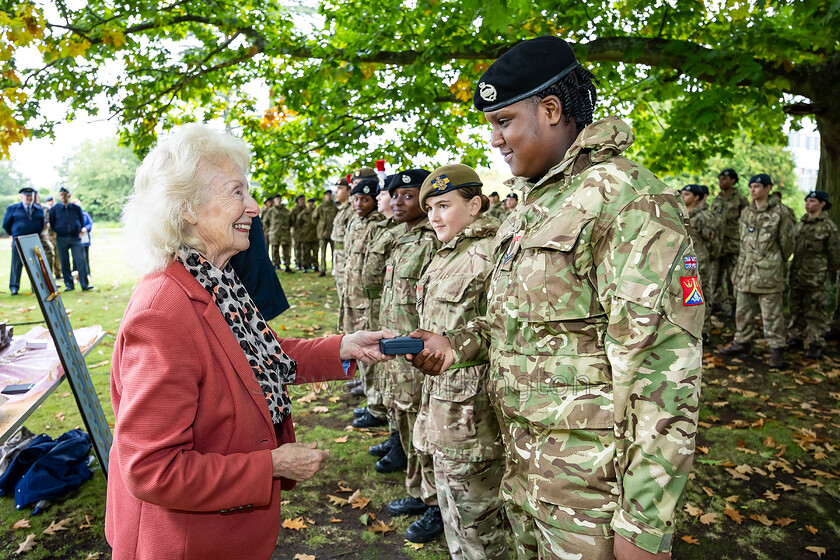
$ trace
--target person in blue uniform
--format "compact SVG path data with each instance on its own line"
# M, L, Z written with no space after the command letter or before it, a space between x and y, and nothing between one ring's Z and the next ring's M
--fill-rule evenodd
M21 202L10 205L6 210L3 221L3 228L12 238L12 254L9 286L11 295L17 295L20 285L20 278L22 270L22 262L14 242L14 237L30 234L39 234L44 227L45 217L43 209L34 201L36 190L30 187L25 187L19 190L21 197Z
M87 291L93 288L88 283L88 270L85 255L80 236L88 231L84 226L84 220L81 208L77 205L70 203L70 191L63 186L59 191L60 204L54 205L49 214L49 222L51 227L56 234L58 251L65 285L65 291L73 291L75 287L70 259L71 252L73 259L77 266L79 281L83 291Z

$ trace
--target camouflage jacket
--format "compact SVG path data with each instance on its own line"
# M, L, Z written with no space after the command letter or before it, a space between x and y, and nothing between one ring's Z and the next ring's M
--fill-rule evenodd
M302 229L298 227L297 223L299 215L303 208L295 204L294 204L290 210L290 221L292 229L292 233L295 243L301 241L301 237Z
M374 210L365 217L354 216L349 222L344 244L346 253L345 278L346 284L345 307L357 309L367 309L370 301L365 295L363 283L363 271L368 248L371 243L373 235L377 230L377 224L383 220L383 215Z
M502 495L548 524L598 532L603 523L647 551L669 550L673 536L675 509L683 493L693 459L700 391L702 300L693 271L685 269L685 257L694 257L680 197L643 167L620 155L633 141L632 129L616 117L597 121L583 129L562 160L535 184L516 177L508 183L522 191L521 203L501 226L494 242L494 270L488 292L488 309L484 318L471 321L464 330L448 332L457 362L474 361L489 347L490 375L488 390L501 416L515 419L530 437L522 447L518 441L508 442L508 468L502 483ZM593 452L595 439L606 454ZM579 447L565 449L567 440Z
M271 211L275 206L263 206L260 212L260 220L263 226L264 233L267 234L269 231L271 224Z
M705 270L710 261L712 251L716 251L716 245L719 239L720 225L720 220L719 215L712 212L706 206L705 201L702 201L697 204L689 211L690 227L688 231L691 237L699 265Z
M291 215L288 209L283 204L272 207L270 214L271 222L269 230L269 238L272 244L287 244L291 242Z
M507 214L503 206L503 202L501 202L491 207L487 212L486 215L494 218L501 222L506 218Z
M316 224L317 239L330 239L334 220L338 212L338 206L332 202L322 202L313 212L313 219Z
M452 460L475 462L501 458L503 454L503 444L498 419L491 405L487 390L488 364L453 369L437 377L427 376L424 381L421 406L414 428L414 445L427 452L437 452ZM440 333L461 328L471 319L485 314L487 306L486 289L493 269L492 242L499 226L499 221L492 217L485 217L476 221L438 250L418 284L416 302L420 317L420 328Z
M790 282L792 286L819 289L824 289L830 273L840 269L840 232L838 228L824 211L816 218L810 218L808 214L804 215L796 226L795 250L790 270Z
M344 245L345 236L351 220L355 215L351 204L347 203L340 207L333 221L331 235L334 244L333 259L333 276L338 277L344 273L346 261L346 253ZM342 278L337 281L344 281Z
M390 249L393 244L393 235L398 226L393 218L386 218L379 212L380 220L375 224L370 236L370 242L366 250L361 279L361 287L363 292L368 299L368 324L370 329L378 329L380 324L379 316L382 290L385 273L385 263L388 257Z
M419 327L419 315L416 305L417 283L440 245L435 233L426 217L408 232L404 224L399 224L381 237L381 242L375 244L377 249L384 248L386 257L384 275L381 286L382 290L379 319L380 326L403 336ZM386 385L382 389L383 397L401 410L419 410L422 394L423 374L406 361L397 359L383 363L384 371L388 378Z
M314 210L309 210L308 208L304 208L296 215L295 224L295 231L300 232L298 239L303 242L310 242L317 241L318 237L317 236L316 225L314 219Z
M741 247L734 275L733 285L736 290L751 293L776 293L783 292L787 269L786 265L794 250L795 238L795 226L788 213L784 211L776 198L772 196L765 206L759 209L753 202L742 211L739 223L741 239Z
M730 193L726 195L722 193L718 194L712 202L711 207L711 211L719 216L721 220L720 238L720 249L717 255L738 254L740 250L740 240L738 224L742 209L749 205L749 201L734 187Z

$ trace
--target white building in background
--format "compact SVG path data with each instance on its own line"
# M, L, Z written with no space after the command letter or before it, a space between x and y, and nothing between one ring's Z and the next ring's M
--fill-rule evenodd
M804 191L809 191L815 189L819 166L820 150L820 136L813 121L805 119L801 130L788 132L788 150L793 154L795 165L795 172L799 188Z

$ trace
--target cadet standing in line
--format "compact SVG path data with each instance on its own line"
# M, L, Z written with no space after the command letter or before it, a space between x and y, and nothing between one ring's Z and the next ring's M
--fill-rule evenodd
M702 335L704 344L708 344L711 327L711 314L709 292L706 288L705 279L709 277L709 269L711 260L710 249L714 249L716 243L719 238L720 221L719 217L708 209L705 204L706 190L702 185L691 184L685 186L681 191L681 195L689 212L690 225L688 229L696 255L696 261L692 261L690 256L686 266L697 270L706 298Z
M734 169L728 168L720 172L718 176L719 186L722 192L712 201L711 208L712 212L717 214L721 220L720 240L716 258L713 259L709 274L709 280L704 282L706 294L713 303L710 308L712 312L722 311L728 314L734 313L735 291L733 284L733 276L738 260L740 245L739 220L743 209L749 205L749 201L737 190L738 175Z
M355 199L356 218L351 221L344 242L347 258L345 270L346 290L343 305L344 332L354 332L369 322L369 308L371 301L365 292L362 277L366 254L377 224L383 217L376 209L375 196L379 180L375 178L356 179L350 195ZM387 424L387 411L382 403L382 396L375 390L372 367L359 365L360 376L363 381L364 393L367 398L367 406L362 409L353 424L356 427L373 427Z
M302 246L306 269L310 269L314 271L318 271L317 255L318 249L318 233L315 220L315 198L308 198L305 209L298 214L298 223L302 229Z
M335 280L339 303L339 332L343 332L342 325L343 301L346 287L344 272L346 260L346 254L344 244L344 240L350 220L354 214L352 206L349 202L350 196L350 188L346 178L341 178L335 184L335 197L338 204L338 211L333 221L331 235L333 243L333 263L332 274Z
M271 225L270 238L272 245L271 249L272 260L277 270L281 270L281 262L280 257L282 248L283 263L285 266L285 272L290 273L294 273L292 266L292 236L291 232L292 226L292 215L278 194L274 198L271 219Z
M260 212L260 219L262 223L266 247L270 247L270 239L269 232L271 228L271 210L273 206L273 198L270 197L264 200L263 206Z
M328 247L332 258L334 269L335 263L335 249L331 237L333 224L335 217L338 213L338 209L332 198L332 191L328 189L324 193L323 202L314 210L314 218L317 225L317 234L319 245L320 263L319 270L320 268L319 277L325 277L327 268L326 257Z
M444 336L417 330L427 347L411 360L426 373L438 374L454 364L487 359L489 346L490 374L487 388L501 422L506 451L506 470L501 489L520 559L543 558L668 558L673 538L675 510L681 500L693 458L699 403L702 345L703 296L694 270L684 268L685 257L695 257L685 226L684 207L677 194L645 168L621 155L634 141L631 128L615 116L592 122L596 93L591 74L578 63L569 45L555 36L522 41L494 62L478 82L473 101L492 126L492 146L500 150L515 177L507 184L523 193L524 202L503 223L494 241L495 268L488 291L487 314Z
M796 226L795 250L790 270L789 306L791 318L788 329L787 349L792 350L802 350L803 341L807 341L808 347L804 357L815 359L822 358L827 317L825 308L826 288L829 279L840 267L840 232L834 223L825 212L832 207L827 192L814 190L805 196L805 205L806 213Z
M503 521L503 505L499 492L504 469L504 450L499 423L487 392L489 367L486 363L451 370L436 377L427 376L424 382L420 409L414 428L413 440L416 447L432 455L437 492L448 547L453 560L506 560L509 556ZM473 318L483 316L487 308L487 284L493 269L492 241L499 227L499 220L483 214L490 202L481 195L481 180L473 169L461 164L439 167L424 181L420 194L420 205L428 211L429 221L442 244L417 285L417 308L420 314L420 328L436 333L449 332L462 328Z
M506 215L504 204L500 202L500 198L498 192L494 191L489 195L490 207L486 214L488 216L495 218L501 222Z
M781 369L784 365L784 350L786 346L786 332L782 298L787 270L787 263L794 250L795 238L795 226L788 213L782 209L777 198L768 196L773 184L768 174L757 174L750 178L749 189L753 202L742 211L740 221L740 252L733 280L736 290L736 333L732 343L718 352L725 356L736 356L751 353L755 333L755 317L760 308L765 338L770 348L769 367Z
M440 244L419 202L420 188L430 171L423 169L409 169L395 173L387 186L392 213L397 226L390 231L385 251L386 259L380 310L380 326L400 335L407 335L419 327L419 315L416 304L418 282ZM380 365L383 374L377 378L383 382L380 388L384 402L395 422L398 432L398 439L394 438L392 450L400 445L406 458L407 471L405 484L408 497L389 502L388 509L392 515L405 515L424 514L421 518L410 525L404 534L407 541L418 543L430 542L444 533L434 478L434 467L431 456L413 446L413 431L422 398L423 374L404 360L394 360ZM393 466L389 460L395 455L390 451L375 465L379 472L389 472Z
M295 199L295 204L290 210L290 220L292 227L292 240L295 262L298 270L305 270L303 265L304 259L302 244L303 234L302 227L298 227L298 219L301 212L305 210L306 200L305 195L298 195Z

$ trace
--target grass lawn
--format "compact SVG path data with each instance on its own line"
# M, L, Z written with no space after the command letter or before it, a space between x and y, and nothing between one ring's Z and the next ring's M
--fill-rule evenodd
M758 359L724 361L707 354L705 360L698 456L677 521L674 559L840 558L840 469L837 438L840 423L840 348L831 343L822 363L804 362L800 353L791 356L794 367L783 372L766 369L766 347L759 346ZM440 541L415 550L406 545L401 536L412 519L391 519L384 508L389 500L404 497L403 475L377 475L366 447L383 439L387 434L349 429L353 407L362 404L345 393L342 383L292 387L298 440L315 441L332 451L327 469L283 496L284 517L299 528L281 528L274 558L294 560L297 554L326 558L448 559L445 545ZM15 511L12 498L0 498L0 557L91 559L111 557L103 532L105 481L100 470L69 498L32 517L30 509ZM75 292L63 300L75 327L99 324L114 335L137 279L126 266L120 230L97 229L91 251L94 292ZM283 337L315 337L335 332L337 299L331 278L299 273L279 275L293 307L271 323ZM82 424L81 417L65 383L25 423L30 430L55 437ZM0 251L0 320L14 324L41 320L37 303L31 295L8 296L6 283L11 255L7 243ZM109 422L113 422L109 393L109 367L114 338L108 335L86 361ZM31 551L15 556L18 545L32 532L38 543ZM43 533L51 523L66 519L67 530L52 535ZM722 328L714 343L727 342L732 332ZM358 490L362 497L354 505L341 503ZM14 522L27 518L31 528L12 529ZM29 327L20 324L14 330L24 334ZM25 279L20 294L30 291Z

